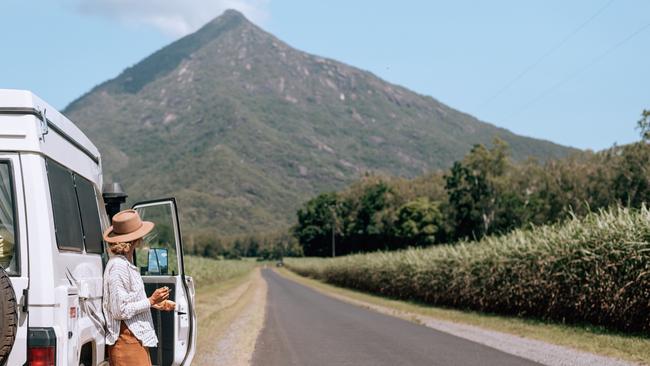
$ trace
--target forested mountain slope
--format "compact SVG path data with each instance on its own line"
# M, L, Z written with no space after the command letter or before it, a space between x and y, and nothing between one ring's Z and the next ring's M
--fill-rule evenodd
M410 177L450 165L468 152L474 143L489 144L496 135L507 142L516 158L536 157L542 159L567 155L572 150L549 142L519 136L451 108L433 99L386 82L368 72L328 59L308 54L292 48L250 22L237 11L227 11L196 32L170 44L71 103L64 112L99 146L102 153L107 182L120 181L134 200L174 194L181 202L183 223L193 228L212 228L222 235L272 229L289 224L299 204L319 192L339 189L368 171Z

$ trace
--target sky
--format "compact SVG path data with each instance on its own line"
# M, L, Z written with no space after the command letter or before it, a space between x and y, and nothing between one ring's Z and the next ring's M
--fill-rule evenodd
M196 29L229 8L240 10L252 21L292 46L310 53L335 59L371 72L388 81L432 97L452 107L519 134L548 140L583 149L599 150L640 139L635 127L643 108L650 109L650 0L535 0L375 1L219 0L0 0L0 88L30 89L60 110L96 85L117 75L153 52Z

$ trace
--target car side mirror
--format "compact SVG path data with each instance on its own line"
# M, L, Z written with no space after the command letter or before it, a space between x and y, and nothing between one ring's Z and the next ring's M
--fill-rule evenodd
M149 275L168 275L168 248L150 248L148 258L148 267L147 271Z

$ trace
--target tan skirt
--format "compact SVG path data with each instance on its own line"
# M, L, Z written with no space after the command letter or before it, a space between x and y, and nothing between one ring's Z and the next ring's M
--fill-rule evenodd
M114 345L108 346L108 350L109 362L111 366L151 366L151 361L148 348L143 346L141 341L139 341L122 320L120 327L120 334Z

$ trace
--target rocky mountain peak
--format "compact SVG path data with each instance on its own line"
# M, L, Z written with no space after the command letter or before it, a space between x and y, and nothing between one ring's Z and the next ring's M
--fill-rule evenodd
M240 32L246 28L254 26L243 14L235 10L230 9L206 24L194 33L187 35L157 51L137 64L124 70L118 77L99 86L95 90L102 89L111 93L118 93L125 92L135 94L148 84L174 70L183 60L187 59L194 53L219 38L230 32ZM76 100L67 109L74 107ZM255 29L261 31L256 26Z
M217 38L226 32L236 30L244 27L254 25L240 12L233 9L228 9L223 13L207 23L196 32L187 36L188 37L195 41L202 41L203 45L207 41Z
M228 20L236 20L242 22L249 22L249 21L245 16L244 14L237 10L233 9L229 9L225 11L220 15L213 19L213 21L216 21L220 19L225 21Z

